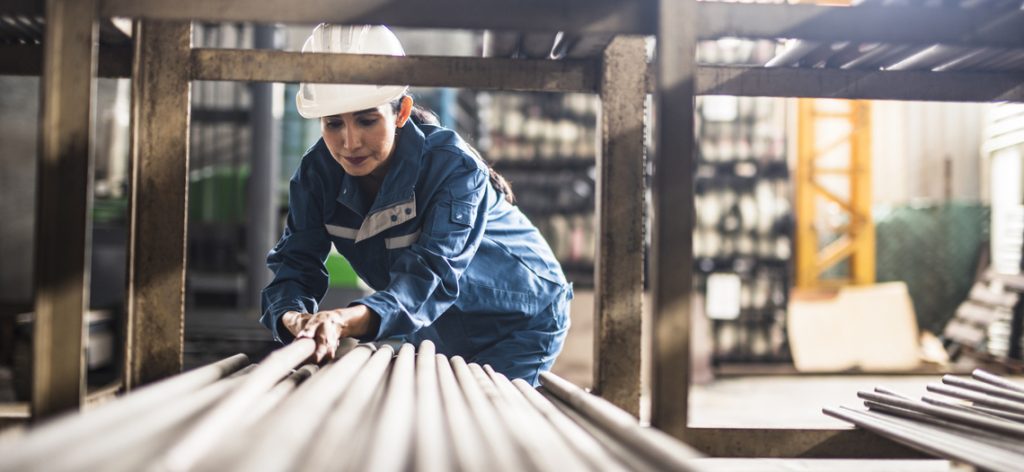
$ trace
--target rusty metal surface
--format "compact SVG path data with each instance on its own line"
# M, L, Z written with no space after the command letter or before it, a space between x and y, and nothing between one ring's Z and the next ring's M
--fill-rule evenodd
M191 24L142 21L137 23L135 30L136 45L132 87L132 129L129 256L124 383L130 389L176 374L182 370L184 310L185 252L188 165Z
M527 91L594 92L597 87L597 62L584 60L562 61L495 59L466 57L382 56L377 55L321 54L257 50L196 49L192 51L192 80L226 80L249 81L360 83L373 84L405 84L415 86L435 86Z
M33 44L22 44L16 45L0 44L0 75L41 75L43 46ZM132 51L130 46L105 46L101 45L98 52L97 76L103 78L125 78L130 77Z
M80 408L85 394L83 350L84 314L87 308L90 271L88 249L91 238L91 207L92 155L91 136L94 118L93 101L96 61L95 1L49 0L45 6L49 25L44 42L43 76L41 81L40 142L35 258L35 312L33 352L32 415L35 420Z
M602 144L597 160L597 246L595 264L595 299L594 386L597 394L636 417L639 413L641 354L641 306L643 291L645 188L644 176L645 160L645 84L647 67L644 38L620 36L614 39L605 51L602 68L600 125Z
M649 252L651 281L653 293L652 324L651 424L677 438L683 438L687 427L688 398L690 379L690 319L693 269L694 187L695 152L694 105L696 75L695 50L696 46L695 23L697 4L696 0L660 0L657 52L657 89L654 95L656 119L653 186L652 245Z

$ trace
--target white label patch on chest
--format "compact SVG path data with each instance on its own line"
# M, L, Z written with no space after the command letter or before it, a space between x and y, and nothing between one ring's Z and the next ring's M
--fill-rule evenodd
M361 241L374 236L385 230L394 227L411 220L416 217L416 201L414 195L410 200L377 211L367 217L360 228L355 238L357 243Z

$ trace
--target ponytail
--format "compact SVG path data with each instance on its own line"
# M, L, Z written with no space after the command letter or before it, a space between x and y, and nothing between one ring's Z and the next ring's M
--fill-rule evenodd
M489 174L489 180L493 188L504 195L506 200L510 203L515 204L515 197L509 182L488 163L483 158L476 149L467 143L467 146L474 157L484 163L488 170ZM414 105L409 118L418 125L425 125L440 126L439 117L431 111L417 105ZM401 107L401 98L392 102L393 112L398 113Z

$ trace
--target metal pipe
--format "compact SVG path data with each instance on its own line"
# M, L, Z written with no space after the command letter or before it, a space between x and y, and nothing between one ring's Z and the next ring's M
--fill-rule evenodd
M951 439L949 434L937 428L917 424L910 421L891 418L880 418L878 414L856 411L844 407L840 409L824 408L824 413L894 440L901 443L937 456L961 461L990 470L1011 472L1019 469L1020 462L1016 461L1002 450L982 444L975 444L970 447L957 445L956 439ZM942 440L937 440L936 436Z
M475 420L465 397L460 389L447 357L435 354L440 391L449 430L452 438L458 438L459 446L454 448L454 458L459 470L468 471L486 470L492 467L490 459L493 453L489 449L490 445L484 439L481 426Z
M291 372L292 368L310 357L313 353L316 343L312 338L301 338L273 352L251 373L243 377L242 385L233 391L230 396L222 401L174 445L159 459L155 468L160 470L183 471L192 469L203 456L210 452L217 443L216 439L222 436L248 413L266 393L272 389L276 383Z
M360 420L366 418L366 414L378 393L382 391L390 368L394 352L392 347L385 345L376 351L354 378L348 391L340 404L333 409L325 420L322 433L312 439L304 454L299 456L301 461L295 464L297 470L326 470L332 467L338 467L337 452L337 438L352 437L357 434L357 426Z
M912 434L916 437L927 441L949 452L936 454L940 457L956 457L951 454L967 458L966 462L983 466L979 459L994 461L998 463L1007 464L1019 463L1024 457L1004 448L980 441L973 436L966 436L951 432L943 428L900 418L887 414L868 411L870 412L858 412L896 428ZM841 407L845 410L853 411L851 408Z
M643 428L631 416L602 399L588 393L567 381L549 372L541 373L541 382L544 387L565 402L578 410L615 437L662 467L669 468L677 467L685 469L689 467L685 461L701 457L700 453L679 442L663 437L664 433L655 429Z
M65 448L95 435L101 435L154 409L168 406L188 394L196 391L238 370L249 363L249 358L241 353L212 364L151 384L127 394L116 401L106 403L84 415L67 416L39 425L25 440L0 445L0 469L17 470L16 464L27 464L46 460L59 453Z
M450 359L451 366L459 385L465 397L470 411L480 428L481 435L493 454L492 463L500 464L504 470L528 470L528 463L523 461L526 451L517 450L513 445L517 444L509 436L492 404L488 400L470 371L464 359L456 355Z
M530 468L537 471L548 470L545 466L549 461L557 460L550 452L544 449L543 445L538 446L531 430L532 425L525 422L521 412L517 411L514 406L501 396L493 382L487 376L477 364L466 364L465 366L493 407L499 418L505 426L505 430L521 454L529 463Z
M986 430L975 428L954 422L948 421L922 413L868 400L863 403L870 409L916 421L936 425L953 434L986 443L995 447L1024 453L1024 446L1018 440ZM958 433L967 433L965 435Z
M580 426L563 413L550 401L538 392L532 385L521 379L515 379L511 382L520 392L526 401L551 424L566 441L589 465L593 470L618 471L624 471L629 470L622 464Z
M308 358L314 347L312 340L302 339L278 350L246 374L221 380L123 419L121 426L89 433L53 452L53 457L33 457L31 461L13 462L7 457L0 458L0 469L33 469L45 464L48 470L214 470L427 470L563 471L568 470L690 470L690 465L677 460L680 446L663 434L641 429L628 414L600 400L633 428L627 441L583 413L578 413L559 400L548 400L521 379L513 382L493 369L436 354L433 343L424 342L417 355L412 344L404 344L396 358L393 347L385 345L375 352L372 345L359 346L319 372L312 364L291 372L291 366Z
M992 431L1024 437L1024 426L1019 425L1006 421L997 420L976 414L944 408L916 401L870 392L858 392L858 397L903 408L928 414L948 420Z
M571 406L562 401L548 390L541 390L540 393L558 410L589 435L629 470L657 470L657 468L636 451L632 450Z
M371 447L363 468L367 470L380 471L404 471L414 447L412 436L414 432L409 418L414 418L415 405L414 390L414 375L415 347L411 344L404 344L400 350L391 372L386 395L382 403L380 415L375 422L372 445L388 444L388 448L378 447Z
M1007 389L1020 392L1024 392L1024 386L1018 384L1005 379L1003 377L993 374L981 369L975 369L972 373L972 377L977 380Z
M300 385L290 397L250 435L233 439L248 442L248 453L240 457L233 457L235 470L255 470L278 471L291 470L293 464L297 462L299 454L314 436L322 421L334 404L346 391L352 380L374 351L374 347L370 345L361 345L338 360L330 364L319 373Z
M299 385L318 372L320 367L312 364L307 364L295 371L280 382L270 391L260 399L255 407L236 427L238 437L244 437L247 431L259 428L260 422L265 420L295 389ZM225 441L222 446L203 459L196 469L223 470L229 469L230 459L226 463L224 459L245 455L248 444L242 441ZM182 431L174 436L159 442L165 444L173 442L176 437L180 437L186 431ZM219 463L215 468L207 465ZM141 465L134 470L142 469Z
M934 67L948 62L951 60L969 53L969 49L951 46L941 45L933 45L896 63L886 69L891 70L929 70Z
M968 69L981 62L990 58L996 54L993 50L987 49L978 49L970 53L933 68L934 71L938 72L963 70Z
M937 384L931 384L926 387L928 391L966 400L985 406L1018 414L1024 414L1024 407L1021 403L994 397L964 389Z
M509 423L518 434L523 444L528 446L537 456L541 470L563 471L570 470L585 470L589 468L587 463L540 413L532 407L519 390L514 387L507 377L497 372L488 365L481 368L476 364L471 364L470 368L481 382L490 382L507 408L503 409L507 416L515 417L519 424Z
M1024 415L1020 415L996 409L993 409L976 405L973 405L969 408L982 412L1020 423L1024 423Z
M166 444L179 438L204 411L234 391L244 382L243 378L232 378L218 381L182 398L172 404L157 408L131 419L131 428L120 427L101 434L95 434L62 448L61 453L50 457L45 461L47 470L142 470L151 459L166 450Z
M812 41L803 41L793 40L785 50L775 56L766 63L763 67L785 67L790 66L797 62L812 52L818 49L821 43Z
M433 343L428 340L421 343L416 358L416 397L415 466L416 470L427 471L440 471L452 469L451 436L446 433L443 418L435 348Z
M874 47L863 53L864 54L840 65L839 68L844 69L849 69L868 68L868 65L879 58L889 53L894 46L882 45L874 45Z
M394 363L390 361L387 373L374 390L366 409L361 414L359 422L365 430L360 434L350 435L346 448L349 452L341 464L332 466L340 472L362 472L361 465L365 464L367 458L371 453L370 449L374 447L372 440L373 425L376 419L381 415L382 407L388 386L388 382ZM335 463L337 463L337 457L335 457Z
M318 365L311 364L307 364L294 371L287 377L276 384L271 390L261 397L252 410L246 413L245 417L240 422L238 427L243 428L249 427L261 420L272 411L294 391L297 386L319 371Z
M1019 415L995 409L991 409L974 405L968 405L952 403L936 397L926 395L921 397L923 402L940 406L957 409L962 409L979 414L1024 423L1024 415Z
M1024 403L1024 392L1020 392L988 384L978 381L956 377L951 375L945 375L942 379L943 383L949 385L975 391L992 396L999 397L1017 402Z
M241 377L247 375L253 371L257 366L257 364L250 364L246 366L225 377L225 379L231 379Z

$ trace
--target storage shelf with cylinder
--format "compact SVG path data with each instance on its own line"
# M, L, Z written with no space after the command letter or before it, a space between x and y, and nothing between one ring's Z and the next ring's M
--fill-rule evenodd
M476 102L479 130L459 130L466 135L478 135L478 148L488 162L510 182L517 199L517 205L542 233L562 265L568 279L579 287L592 287L595 249L595 201L596 123L599 104L596 97L580 94L477 93Z
M785 126L785 100L775 98L717 96L705 96L697 100L698 151L695 181L697 218L694 236L695 291L704 297L704 313L710 320L714 363L785 362L790 359L785 329L786 311L791 274L790 266L793 219L790 202L790 174L786 159ZM698 51L698 61L743 64L763 63L775 54L775 42L722 40L702 43Z

